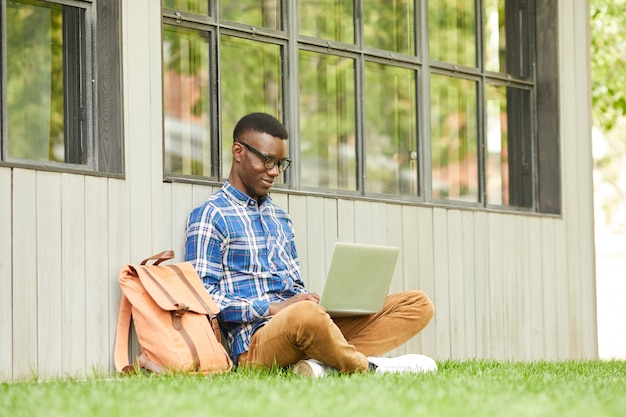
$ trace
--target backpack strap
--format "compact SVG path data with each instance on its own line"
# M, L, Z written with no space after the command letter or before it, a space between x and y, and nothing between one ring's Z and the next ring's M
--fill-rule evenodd
M132 305L126 296L122 295L119 315L114 353L114 362L116 370L121 373L127 373L136 370L137 365L142 368L158 374L163 374L167 372L167 369L156 363L149 360L145 352L141 352L137 358L137 360L134 364L130 364L128 355L129 343L129 336L131 320L131 311Z
M156 363L149 360L145 352L141 352L138 357L138 362L140 367L147 370L157 374L167 374L167 369Z
M114 362L116 370L122 373L128 370L129 364L128 354L129 344L129 337L131 318L131 304L127 297L122 294L120 309L119 313L115 345L114 354Z

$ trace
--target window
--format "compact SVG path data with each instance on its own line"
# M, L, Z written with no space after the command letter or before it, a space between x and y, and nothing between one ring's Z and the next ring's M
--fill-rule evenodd
M283 120L291 134L290 156L294 163L284 174L281 185L290 189L375 198L555 213L560 211L557 91L555 85L556 40L552 30L537 32L536 27L556 28L556 1L504 0L418 2L407 0L244 1L240 2L163 0L163 57L165 132L165 178L222 181L229 173L232 130L238 118L251 111L265 111Z
M121 88L119 62L119 28L110 22L119 22L119 6L113 1L86 2L76 1L7 0L2 2L2 83L2 119L1 161L5 164L64 170L93 171L122 174L121 129ZM106 65L95 66L97 52L108 61ZM103 21L95 30L95 19ZM117 20L108 19L117 15Z

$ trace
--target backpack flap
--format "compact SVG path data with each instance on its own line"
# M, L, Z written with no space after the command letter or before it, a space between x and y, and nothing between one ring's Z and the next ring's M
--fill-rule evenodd
M180 309L184 309L213 317L219 313L219 308L209 295L193 266L189 262L160 266L152 265L142 265L133 267L135 275L139 278L144 288L161 309L169 311L176 311Z

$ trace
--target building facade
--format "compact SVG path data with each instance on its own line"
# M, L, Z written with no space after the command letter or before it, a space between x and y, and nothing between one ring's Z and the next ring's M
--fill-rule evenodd
M304 280L311 289L320 292L334 242L343 241L397 245L402 249L391 290L422 289L432 297L437 311L429 327L394 353L419 352L440 359L560 360L597 357L590 100L589 9L570 0L397 1L288 1L68 0L48 1L2 0L0 184L0 380L31 376L86 375L94 369L110 372L121 290L116 279L122 266L171 248L182 261L186 215L220 187L229 172L233 125L244 113L265 111L283 120L290 132L289 153L293 162L271 194L293 217Z

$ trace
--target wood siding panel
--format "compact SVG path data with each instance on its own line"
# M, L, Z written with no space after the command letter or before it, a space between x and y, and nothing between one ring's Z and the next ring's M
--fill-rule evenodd
M85 314L86 328L86 361L88 369L93 364L99 372L106 372L112 367L110 347L112 343L109 332L111 318L109 313L110 303L110 288L108 272L108 260L110 244L108 230L108 179L99 177L85 177L85 239L86 243L85 248L85 288L86 310Z
M374 230L374 235L378 237L373 242L379 244L399 247L400 251L390 286L389 293L396 293L405 289L404 278L404 270L403 265L405 256L402 244L402 238L404 230L402 215L402 207L398 205L392 205L377 203L372 206L372 219L381 218L382 221L378 222L374 220L372 223L381 223ZM410 342L408 342L389 353L390 356L399 356L407 352ZM416 253L408 256L416 257Z
M397 266L402 268L403 282L403 289L410 290L417 290L421 289L419 264L420 266L419 243L420 236L419 231L418 207L409 206L402 206L400 211L402 228L401 231L401 242L398 242L402 252L402 263Z
M152 64L151 44L151 18L155 8L150 6L151 2L144 0L138 0L130 2L124 2L125 16L134 16L131 22L127 19L123 19L123 24L144 28L144 30L125 30L133 35L125 38L124 78L127 89L125 93L125 119L133 122L125 124L128 187L130 191L130 230L132 239L131 252L132 262L136 263L152 255L154 243L153 188L154 181L162 181L162 171L154 178L153 164L160 168L159 159L154 159L155 152L162 152L162 131L160 126L152 126L152 111L146 110L152 108L151 93L155 77L160 77L160 63L154 68ZM155 25L160 20L154 19Z
M543 251L542 234L542 220L539 218L528 218L528 233L529 259L533 261L529 265L529 284L525 291L526 298L528 301L528 306L530 313L530 341L531 345L530 356L530 360L538 360L544 357L545 347L544 299L543 282L544 278L542 264Z
M63 305L63 288L69 284L64 281L62 262L63 249L62 240L62 174L45 172L38 172L36 176L37 184L36 194L37 234L36 262L37 266L37 302L38 362L41 366L46 368L46 374L63 375L63 349L64 326Z
M433 209L433 230L434 286L434 302L437 307L437 313L434 320L436 335L436 345L437 357L441 359L448 359L452 357L451 344L456 342L456 340L451 340L451 319L450 294L448 252L448 239L447 210L439 208Z
M403 239L404 227L402 215L402 207L398 205L384 205L378 209L385 214L385 224L387 225L384 232L387 240L381 244L400 247L400 253L396 265L393 278L390 287L390 293L398 292L405 289L404 276L405 270L403 267L406 252L403 248ZM416 257L416 253L407 255L411 257Z
M37 321L38 315L37 264L31 260L36 258L37 234L36 192L37 188L35 171L18 169L13 169L13 176L13 241L13 255L12 259L13 269L12 281L13 293L13 307L12 312L13 328L20 331L13 331L13 377L18 378L30 376L32 371L45 373L49 364L43 364L39 369L38 358L38 342Z
M489 226L488 235L489 239L488 260L489 306L490 304L490 342L491 354L493 358L501 360L507 359L506 332L506 316L504 296L505 294L505 289L503 281L503 249L502 226L502 214L493 213L489 215Z
M131 260L130 202L129 190L128 183L123 180L109 180L108 183L107 207L108 211L108 234L110 243L109 250L108 274L109 300L110 309L109 312L109 338L110 360L112 360L121 296L121 291L118 280L120 272L124 265L130 263L136 263L136 260Z
M490 319L491 315L489 275L489 218L487 213L483 212L476 212L474 215L474 254L475 260L474 267L475 287L476 333L477 331L476 353L477 357L491 357L492 353L491 344L491 323Z
M0 315L0 380L11 379L13 375L13 316L12 312L13 306L12 260L13 246L12 219L13 206L12 170L7 168L0 168L0 203Z
M62 297L63 315L63 371L73 376L86 370L86 328L87 324L85 319L86 303L85 299L86 283L85 249L86 244L85 235L85 176L62 174L62 219L61 240L63 249L61 258L63 275Z
M354 238L356 243L373 243L373 237L372 223L374 223L371 211L371 207L372 203L368 201L354 201L354 215L353 219L354 225Z
M341 199L337 201L337 211L338 215L337 218L338 227L337 240L345 242L354 242L356 237L355 227L355 208L354 201Z
M170 249L175 250L175 261L181 261L185 259L186 224L188 217L192 210L202 204L199 200L196 205L193 196L195 187L189 184L173 183L170 190L172 199L171 206L171 227L169 228L171 235ZM205 195L204 201L210 196L205 187L201 188Z
M447 234L440 237L447 239L447 256L449 288L450 330L450 341L451 357L456 358L467 358L466 339L466 333L465 300L464 281L470 277L466 276L464 268L463 244L461 212L458 210L449 210L447 213Z
M323 203L324 218L323 229L324 251L323 258L318 261L323 265L323 275L321 278L323 284L325 284L326 276L329 269L335 242L338 242L338 223L337 200L330 198L324 198ZM317 291L320 295L323 290L323 285Z
M557 290L556 283L556 268L554 261L556 255L554 237L554 220L550 218L544 218L542 221L542 269L543 309L544 333L543 337L544 343L544 351L542 356L546 359L550 360L554 360L558 359L557 348L558 343L557 334L558 319L555 305L556 305Z
M571 350L570 335L574 336L574 341L577 333L570 333L570 323L571 317L570 313L569 296L570 292L569 288L571 284L569 277L566 260L567 252L567 244L565 236L565 231L563 227L563 222L554 219L555 259L554 257L555 269L556 302L555 303L556 315L558 324L556 329L557 345L557 359L564 360L571 357Z
M325 198L323 203L324 217L324 222L323 226L324 230L324 245L325 249L323 262L324 266L324 271L327 272L331 261L334 243L338 241L338 217L337 200L330 198Z
M570 345L569 353L571 358L581 358L586 357L584 351L583 338L584 330L583 319L581 315L582 309L578 307L587 299L581 292L581 286L571 279L571 274L568 268L566 275L568 282L568 288L569 322L569 331L568 338ZM559 246L565 253L563 259L559 260L559 264L566 261L566 265L560 267L571 268L571 263L567 263L567 251L568 245L567 240L567 232L565 222L559 220L556 233L560 233L562 237L559 241Z
M324 211L324 202L322 198L318 197L306 197L306 203L307 207L306 214L306 227L307 267L307 288L311 291L316 292L321 294L325 282L326 272L323 261L325 257L324 222L325 218Z
M284 210L288 212L289 212L289 195L284 193L271 193L271 197L273 202L279 206Z
M365 204L370 208L364 212L364 218L358 218L358 225L365 229L369 228L369 238L365 243L384 245L388 243L389 224L387 215L392 206L379 202L372 202Z
M289 198L289 213L294 225L295 241L300 261L301 269L301 275L304 282L307 287L309 286L308 261L308 241L307 236L308 232L307 217L307 212L306 197L291 195Z
M177 261L183 258L183 253L177 250L172 245L175 238L184 233L184 229L181 228L181 219L173 217L172 192L173 184L169 183L159 183L154 185L152 211L154 224L152 228L153 232L153 247L150 254L155 254L165 250L174 250Z
M461 275L463 296L463 308L462 312L464 320L465 358L475 358L477 354L477 339L476 292L476 284L475 269L476 255L474 249L474 213L470 211L462 211L461 216L462 262L463 264L463 274Z
M402 240L399 244L402 252L402 262L396 267L402 269L403 283L401 290L421 290L419 265L420 265L419 255L418 212L418 208L410 206L401 206L401 224L402 226L400 234ZM422 344L422 332L407 342L406 349L406 353L419 353L423 351Z
M589 7L570 7L559 4L559 25L562 33L567 35L559 37L559 49L561 53L561 61L570 64L561 66L560 77L560 105L562 117L561 130L561 159L563 166L563 218L567 232L567 264L569 281L583 297L577 307L582 332L579 341L582 358L596 358L598 354L597 341L597 321L596 302L594 226L593 189L591 135L591 120L590 49L580 45L590 45Z
M437 319L440 313L445 307L438 304L436 295L435 282L435 265L434 238L433 209L429 208L421 207L418 210L418 251L419 261L418 270L420 289L426 293L434 304L435 309L435 313L433 318L429 324L421 333L421 345L423 354L436 358L443 358L437 349Z
M519 308L518 287L520 278L518 272L516 261L519 255L516 250L516 242L520 237L515 235L515 220L516 216L510 215L502 215L502 272L499 278L502 288L504 320L504 338L502 341L505 347L504 356L507 360L512 359L519 359L522 353L519 336L520 309Z
M523 216L515 216L514 220L515 234L515 252L517 255L515 258L515 263L517 274L517 284L514 290L518 305L518 341L520 350L517 359L522 360L531 360L531 324L532 318L530 306L530 301L526 289L530 287L530 266L533 261L529 255L529 219Z

